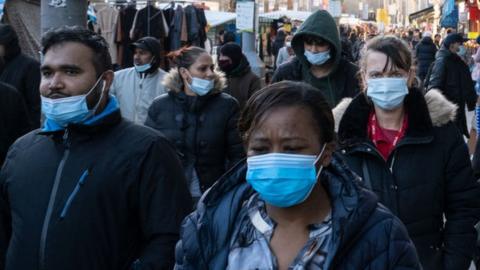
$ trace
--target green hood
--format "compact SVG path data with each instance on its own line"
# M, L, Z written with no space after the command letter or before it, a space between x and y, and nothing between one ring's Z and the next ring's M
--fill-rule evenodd
M311 66L304 55L304 46L303 39L305 35L311 35L319 37L327 41L331 44L331 60L326 64L331 66L330 73L334 72L337 68L341 58L341 43L337 26L332 16L326 10L318 10L308 17L306 21L302 24L292 39L292 47L298 59L299 59L303 66L307 67Z

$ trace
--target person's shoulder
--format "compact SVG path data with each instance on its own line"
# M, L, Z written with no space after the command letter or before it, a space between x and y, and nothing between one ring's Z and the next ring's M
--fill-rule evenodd
M4 82L0 82L0 96L10 98L21 97L21 94L11 85Z
M129 67L131 68L120 69L122 70L115 71L115 78L120 78L126 76L128 76L130 74L134 74L135 70L134 67Z
M125 119L122 119L121 126L118 127L121 128L122 132L119 132L125 136L123 141L127 141L129 145L135 144L135 148L142 148L140 144L149 145L153 143L158 143L163 144L168 142L164 135L160 132L154 129L144 125L137 124Z

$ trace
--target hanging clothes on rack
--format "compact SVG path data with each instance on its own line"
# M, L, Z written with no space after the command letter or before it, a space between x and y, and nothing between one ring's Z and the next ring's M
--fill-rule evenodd
M169 29L163 14L163 11L155 7L149 2L145 8L138 10L132 26L130 39L135 40L147 36L151 36L156 38L162 42L168 35Z
M134 5L128 5L120 10L118 17L117 24L116 39L117 45L119 49L118 57L117 61L120 67L124 68L133 67L133 53L128 48L129 44L133 42L130 38L129 33L132 27L135 16L137 14L137 10Z
M170 49L171 51L178 50L182 45L182 40L183 40L187 41L188 39L188 33L186 33L186 20L183 8L181 5L178 5L175 10L171 21L170 28L170 34L168 38L169 39ZM186 40L185 39L186 36Z
M97 24L100 30L101 35L103 36L109 45L109 50L112 60L112 64L118 64L118 56L117 45L115 42L115 31L117 30L116 26L118 21L119 11L110 5L106 5L100 9L97 13Z

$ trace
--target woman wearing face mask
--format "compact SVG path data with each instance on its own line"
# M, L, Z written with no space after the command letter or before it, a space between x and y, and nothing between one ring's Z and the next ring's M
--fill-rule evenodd
M278 67L273 76L272 82L277 82L285 80L302 81L307 83L315 87L322 92L332 108L345 97L354 97L359 91L359 86L357 78L358 67L348 61L342 57L342 48L338 29L334 19L326 10L319 10L312 14L308 18L300 27L292 39L291 44L296 56L290 61Z
M239 122L239 126L249 158L238 164L222 177L202 198L198 205L197 210L184 220L181 238L176 250L176 269L307 269L420 269L416 252L402 223L386 209L378 204L375 196L370 192L359 187L357 178L334 153L334 120L329 106L320 92L305 83L286 81L271 85L255 93L248 102Z
M202 194L207 189L233 164L242 159L245 155L236 126L239 110L237 101L229 95L221 92L225 86L225 78L220 74L215 72L212 58L204 49L196 47L186 47L174 52L169 55L176 65L165 77L163 83L168 93L156 98L148 112L148 117L145 124L162 132L177 148L180 153L192 197L197 200Z
M459 131L452 122L455 117L456 107L437 91L431 89L424 97L418 89L410 87L414 77L412 67L412 56L407 44L394 36L379 36L369 41L360 62L362 79L365 86L363 93L351 100L345 100L333 110L338 126L339 150L353 170L362 177L364 185L376 193L381 202L403 221L415 245L424 269L468 269L472 257L476 239L474 225L478 220L480 192L474 178L467 148Z

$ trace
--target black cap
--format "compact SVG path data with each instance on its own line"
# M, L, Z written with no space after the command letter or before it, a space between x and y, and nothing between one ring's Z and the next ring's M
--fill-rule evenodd
M447 36L443 42L444 46L447 48L449 48L451 44L458 43L462 43L466 41L463 37L463 36L457 33L453 33L448 35Z
M132 50L136 48L138 48L149 51L154 55L158 55L160 52L161 48L160 43L156 38L152 37L144 37L129 45L131 46L128 47Z

